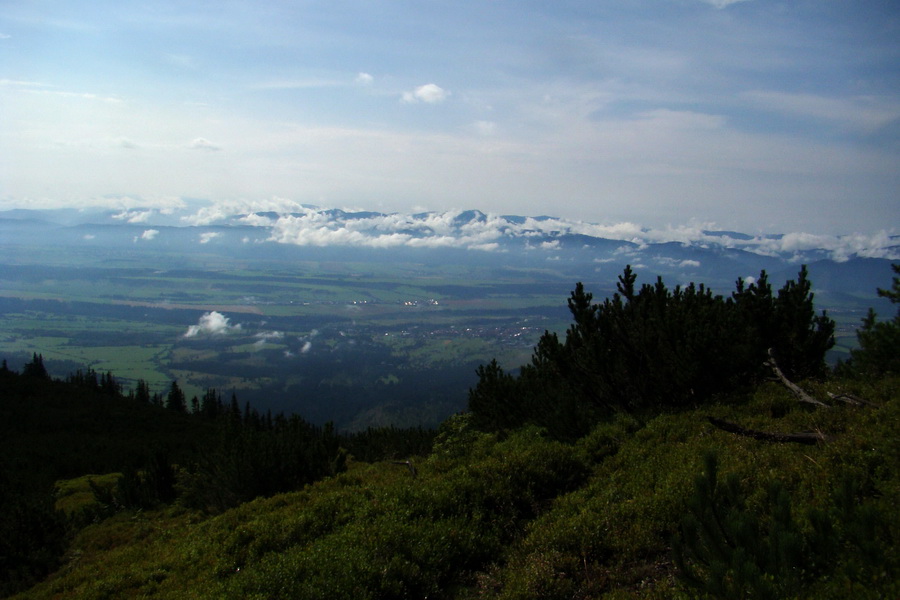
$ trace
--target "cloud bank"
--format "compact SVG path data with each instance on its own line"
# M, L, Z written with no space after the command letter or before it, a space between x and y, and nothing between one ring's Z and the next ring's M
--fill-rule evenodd
M241 223L265 226L269 233L268 241L303 246L343 246L375 248L456 248L481 251L502 251L509 242L519 242L527 248L554 251L566 245L583 244L582 237L627 242L641 248L654 244L675 242L688 246L736 249L763 255L787 258L805 252L818 251L839 262L854 257L900 259L900 243L886 230L870 233L855 233L844 235L813 234L804 232L747 235L736 232L717 231L714 222L656 228L646 228L631 222L600 224L550 217L534 217L488 214L477 211L450 211L413 214L358 212L305 208L300 211L286 214L252 213L239 218Z

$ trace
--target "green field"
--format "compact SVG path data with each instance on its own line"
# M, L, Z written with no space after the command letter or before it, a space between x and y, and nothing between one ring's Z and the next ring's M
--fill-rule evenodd
M533 285L537 274L518 269L499 279L495 270L478 267L368 264L364 263L229 264L200 255L181 260L169 255L147 256L138 266L130 260L107 257L104 261L56 257L51 264L8 266L0 276L0 353L14 368L39 352L53 375L62 378L80 368L112 373L127 390L142 378L154 392L165 393L172 380L177 380L190 398L213 386L222 393L234 392L263 410L316 411L320 418L365 427L359 415L379 406L379 414L406 425L421 409L414 397L443 406L434 415L440 419L462 408L477 365L495 358L509 369L526 362L533 346L544 331L565 328L564 285ZM185 336L204 314L214 311L228 319L225 330ZM425 382L438 382L437 392L420 394ZM317 404L339 405L331 414ZM347 398L335 397L339 388ZM319 404L313 396L325 394Z

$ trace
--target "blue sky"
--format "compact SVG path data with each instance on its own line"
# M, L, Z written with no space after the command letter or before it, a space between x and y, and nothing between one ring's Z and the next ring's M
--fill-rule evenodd
M806 231L832 234L900 228L900 6L895 1L797 0L531 1L527 0L212 2L0 1L0 206L161 206L195 198L227 202L294 202L392 212L477 208L486 212L557 216L599 223L634 222L649 226L698 222L744 231Z

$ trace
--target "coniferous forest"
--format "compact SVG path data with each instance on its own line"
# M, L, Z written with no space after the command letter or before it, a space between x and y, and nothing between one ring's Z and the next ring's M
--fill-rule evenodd
M795 279L775 288L764 271L751 283L738 280L730 296L715 295L702 284L669 288L662 280L639 287L629 266L618 279L616 294L597 303L579 282L567 301L572 321L564 335L545 332L527 365L508 373L495 360L479 367L466 410L432 430L384 428L349 433L311 424L298 415L260 413L233 393L210 389L200 398L187 398L175 380L164 396L151 394L145 383L124 391L113 374L79 371L62 380L50 378L39 353L19 373L3 365L0 376L0 595L24 598L585 598L900 598L900 513L895 509L900 498L900 310L887 320L871 312L863 319L850 360L829 366L824 355L834 343L834 322L815 306L811 274L803 266ZM894 265L893 285L878 294L900 303L900 266Z

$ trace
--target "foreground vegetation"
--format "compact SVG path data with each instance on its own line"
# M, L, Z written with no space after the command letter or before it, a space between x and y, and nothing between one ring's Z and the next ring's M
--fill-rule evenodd
M60 482L59 504L68 511L71 537L58 571L17 598L120 598L154 596L164 598L739 598L899 598L900 482L900 382L890 344L900 317L877 327L873 317L863 325L860 350L833 375L819 369L828 342L826 317L804 312L793 333L807 331L816 342L795 353L790 373L811 397L829 406L801 402L782 382L766 380L762 371L745 367L758 359L756 345L745 347L752 362L726 361L733 369L721 384L695 372L708 385L702 397L681 381L673 402L658 402L661 379L648 379L641 392L606 390L602 403L591 404L582 381L555 379L556 393L580 411L577 431L559 411L536 410L539 392L524 387L536 381L526 370L514 377L482 370L479 387L472 390L472 410L443 422L429 452L406 447L402 456L392 441L358 445L337 470L298 490L244 502L232 508L194 503L184 491L197 479L178 477L177 498L142 508L102 512L104 492L79 496L78 490L104 487L100 477ZM491 393L510 406L509 386L528 391L523 408L504 422L491 401ZM575 335L554 350L583 353L587 319L576 314ZM782 306L811 306L811 293L802 289ZM772 441L780 434L814 433L788 442ZM588 375L607 377L599 366ZM679 299L655 306L679 307ZM724 432L722 422L737 426Z
M723 490L713 489L713 499L729 519L746 519L755 529L759 547L744 547L745 562L715 566L710 551L686 538L681 543L693 549L686 559L706 587L715 568L723 568L730 586L740 568L758 569L760 579L773 581L778 597L836 598L897 597L898 485L900 466L898 379L885 379L877 385L856 384L848 390L882 404L880 408L839 407L823 413L800 408L786 390L768 383L744 399L651 419L643 426L628 417L601 425L576 444L558 443L532 427L504 436L474 431L467 415L447 421L431 456L415 462L419 476L392 462L352 463L346 472L298 491L249 502L214 517L174 505L155 511L126 511L84 528L74 538L62 569L21 598L227 597L242 598L421 598L426 597L569 598L575 597L660 598L693 594L695 588L679 579L671 544L685 530L682 521L699 491L694 480L704 474L706 453L716 451L720 481L733 479L742 502L737 504ZM833 437L826 445L773 444L721 432L707 423L706 414L722 416L756 428L781 431L820 430ZM795 555L783 568L760 564L752 554L772 548ZM781 548L779 511L789 506L791 545ZM788 504L771 505L767 489L778 481ZM722 537L717 543L732 549L732 562L743 547Z

